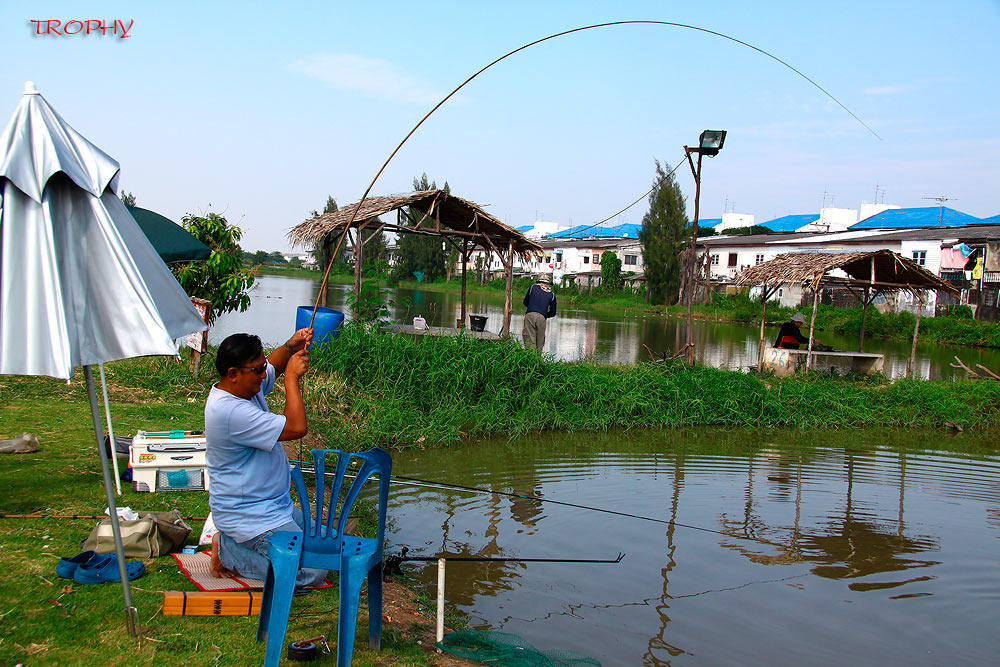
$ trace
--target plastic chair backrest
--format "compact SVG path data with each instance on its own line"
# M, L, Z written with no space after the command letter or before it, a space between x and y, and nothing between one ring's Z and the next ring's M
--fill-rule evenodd
M299 498L303 514L304 526L303 552L337 554L342 552L345 527L351 509L366 482L374 475L379 476L377 544L383 544L391 468L391 457L385 450L375 447L364 452L352 453L334 449L313 449L316 490L315 513L310 502L300 467L296 465L292 472L292 480ZM328 454L337 454L336 468L332 475L333 481L329 485L326 464ZM350 475L354 476L342 499L341 494L344 481ZM361 461L357 470L348 470L352 461Z

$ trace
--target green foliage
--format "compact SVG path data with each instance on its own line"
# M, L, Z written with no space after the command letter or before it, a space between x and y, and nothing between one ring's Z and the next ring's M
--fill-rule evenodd
M122 203L126 206L136 206L136 199L135 195L131 192L126 193L123 191L120 196Z
M185 215L182 220L183 228L208 246L212 251L208 259L204 261L173 265L172 270L178 281L189 296L205 299L212 302L210 325L221 314L234 311L245 312L250 304L249 291L255 280L256 270L245 268L242 259L243 253L239 245L243 232L237 225L230 225L223 216L211 212L204 216Z
M968 306L957 306L943 316L921 318L920 340L979 347L1000 348L1000 324L973 320ZM905 311L882 313L870 306L865 323L866 336L901 339L911 339L915 324L915 314ZM858 336L860 330L862 307L846 308L837 308L830 306L820 306L817 316L817 323L839 334Z
M394 270L395 281L412 279L417 272L423 273L426 281L434 281L447 275L448 252L445 248L446 243L441 236L418 234L401 234L398 245L399 261ZM433 226L434 221L416 208L408 207L406 211L406 226L428 228ZM423 191L437 189L436 182L428 181L427 174L423 173L421 177L413 180L413 191ZM446 192L450 191L447 181L442 189Z
M761 225L753 225L746 227L739 227L727 229L720 233L727 235L747 235L770 234L774 232L768 228Z
M621 268L622 262L615 252L611 251L605 251L601 256L601 292L605 294L611 294L621 290L623 282Z
M339 234L331 233L326 236L315 246L313 250L322 271L326 270L330 262L330 256L339 240ZM346 259L348 250L345 243L331 269L331 274L349 274L353 272ZM314 210L310 211L310 218L314 218L322 214L339 211L337 201L329 194L322 212Z
M605 365L559 362L542 358L512 340L489 341L470 337L410 337L376 332L371 328L348 323L336 342L316 349L311 358L313 369L344 381L333 401L338 410L324 410L326 428L360 447L378 444L400 447L449 443L463 436L481 437L552 429L599 430L622 427L708 425L777 426L832 428L856 426L939 426L947 420L968 428L1000 423L1000 382L896 381L832 377L817 373L781 379L680 364Z
M685 210L685 199L673 175L665 171L662 165L656 160L656 176L653 189L649 196L650 210L644 215L639 236L642 248L646 279L651 303L672 303L676 301L681 276L680 253L685 246L684 232L688 227L688 220Z
M396 301L392 299L381 284L387 280L389 273L389 267L387 261L383 259L376 259L362 269L362 278L360 294L356 294L352 291L347 297L347 304L353 312L357 312L362 321L379 324L385 321L396 305Z

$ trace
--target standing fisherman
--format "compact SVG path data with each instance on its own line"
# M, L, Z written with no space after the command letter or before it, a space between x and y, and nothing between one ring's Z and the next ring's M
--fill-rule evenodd
M527 309L522 328L522 337L525 347L529 348L533 347L540 353L544 345L547 319L556 316L556 297L552 290L552 274L544 274L528 290L522 302Z

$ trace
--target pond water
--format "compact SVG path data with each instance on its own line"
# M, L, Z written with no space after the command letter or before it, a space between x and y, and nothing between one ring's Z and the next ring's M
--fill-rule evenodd
M563 307L549 323L544 353L563 360L589 359L604 363L631 363L651 359L648 349L657 355L679 349L684 340L685 324L682 318ZM232 333L242 331L257 333L270 346L285 341L294 328L297 306L314 304L319 283L316 279L260 276L253 290L250 309L243 313L230 313L220 317L210 332L210 342L217 343ZM718 322L695 321L698 360L704 364L720 368L744 369L757 364L760 327ZM422 290L398 289L388 293L394 304L390 316L394 321L411 322L414 316L422 315L431 326L453 326L460 313L461 303L459 293ZM918 342L917 373L922 378L952 378L956 372L950 365L957 354L970 368L979 363L995 370L1000 368L1000 351ZM893 377L904 376L910 352L909 342L867 339L864 351L885 353L885 373ZM503 296L469 294L467 312L488 315L486 330L499 332L503 317ZM347 312L346 298L351 286L331 284L328 295L328 306ZM856 349L856 340L821 332L817 337L825 343L841 349ZM523 316L520 295L515 295L511 329L519 335ZM768 327L767 334L769 341L777 334L777 327Z
M593 559L625 558L618 564L452 562L447 567L446 602L470 615L472 628L513 632L542 650L569 650L596 658L604 665L994 664L1000 623L1000 463L991 437L964 433L948 442L940 433L741 431L706 429L562 434L473 443L442 449L395 453L393 474L507 492L527 498L394 484L390 496L391 535L387 539L393 553L408 545L409 555ZM436 563L403 565L434 592ZM560 501L646 517L633 518L547 502ZM944 442L970 453L940 451Z

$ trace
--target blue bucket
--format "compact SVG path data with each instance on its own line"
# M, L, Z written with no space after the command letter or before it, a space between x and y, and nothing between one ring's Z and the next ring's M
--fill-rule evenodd
M338 336L345 317L343 312L325 307L317 307L316 316L312 324L314 331L313 345L319 345L332 340ZM312 316L313 306L299 306L296 315L296 330L308 327Z

